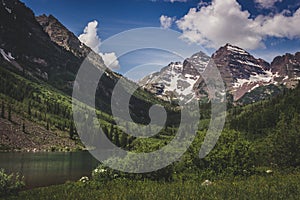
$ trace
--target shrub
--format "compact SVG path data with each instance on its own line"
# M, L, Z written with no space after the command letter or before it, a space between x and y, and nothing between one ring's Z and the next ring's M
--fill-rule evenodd
M166 181L168 182L173 180L172 173L173 175L173 165L168 166L162 169L160 169L156 171L145 173L128 173L112 169L102 164L100 164L97 168L93 170L92 175L93 180L100 181L110 181L116 179L123 179L138 180L142 180L146 179L154 181ZM127 164L133 164L128 161Z
M12 194L17 194L25 185L24 181L24 177L20 177L20 175L18 174L6 174L4 170L2 169L0 169L0 196L4 196Z

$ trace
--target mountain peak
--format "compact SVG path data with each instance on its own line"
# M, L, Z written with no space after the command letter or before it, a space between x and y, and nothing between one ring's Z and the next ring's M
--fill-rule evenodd
M37 18L36 19L43 28L44 30L49 36L53 42L62 47L68 51L72 52L75 55L80 58L85 58L91 51L91 49L85 45L82 44L75 35L71 32L56 18L52 15L48 16L44 14L40 16L35 17Z
M249 55L249 53L243 49L237 46L232 45L228 43L222 48L224 48L228 51L232 53L242 54Z
M206 55L205 53L201 51L199 52L198 52L192 55L190 58L194 58L194 59L202 57L207 57L207 53Z
M192 98L197 98L196 94L197 82L201 76L201 74L205 69L209 62L211 58L203 52L201 51L194 54L189 58L186 59L183 63L179 62L173 62L171 63L160 71L147 76L139 82L145 89L153 93L166 100L179 99L185 102L189 102Z

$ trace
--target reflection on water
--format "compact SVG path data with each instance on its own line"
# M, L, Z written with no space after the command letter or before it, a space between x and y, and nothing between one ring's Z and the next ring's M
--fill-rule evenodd
M6 172L18 172L25 177L26 187L29 188L45 186L64 183L69 180L73 181L77 180L83 176L90 176L92 170L98 165L98 161L91 156L86 150L81 152L51 152L29 153L0 153L0 168L4 168Z

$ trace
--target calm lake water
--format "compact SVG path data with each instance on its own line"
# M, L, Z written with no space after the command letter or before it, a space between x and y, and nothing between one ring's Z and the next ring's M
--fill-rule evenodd
M67 180L74 181L79 180L83 176L90 176L92 171L99 163L96 159L92 157L88 151L83 151L81 152L49 152L27 153L0 153L0 168L4 168L8 172L18 172L25 177L26 188L30 188L46 186L65 183Z

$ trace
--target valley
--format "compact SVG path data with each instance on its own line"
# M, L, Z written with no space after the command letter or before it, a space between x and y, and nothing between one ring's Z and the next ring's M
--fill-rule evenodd
M300 100L300 52L276 55L272 61L268 62L235 44L226 43L215 49L211 56L199 50L182 61L174 60L158 71L148 75L137 82L132 81L105 65L104 55L81 41L78 36L59 20L59 15L43 14L37 16L27 4L17 0L0 0L0 155L1 159L0 180L0 198L7 199L297 199L300 195ZM221 109L209 93L208 88L202 75L207 69L210 63L219 70L226 91L214 91L213 96L226 96L226 112L218 113L226 115L226 121L221 134L212 150L203 158L198 155L206 140L211 141L216 136L208 138L211 123L213 114L211 110L213 103L217 104L216 110ZM75 87L79 94L85 95L87 90L81 82L75 82L79 69L84 61L96 72L104 72L98 83L94 84L88 76L79 81L96 85L95 102L89 100L80 102L72 96ZM132 122L123 116L116 118L113 113L113 104L122 106L125 100L121 98L112 99L115 88L121 80L124 84L121 93L125 96L129 94L128 88L137 88L130 97L128 107L117 107L120 113L128 112ZM179 159L166 166L142 173L129 173L136 169L144 169L157 162L170 159L186 146L186 150ZM152 110L154 104L165 109L166 122L156 133L147 138L157 127L160 122L155 118L157 110ZM113 154L101 163L95 160L93 153L99 151ZM122 158L121 166L130 170L124 171L108 167L109 163L116 162ZM74 121L74 103L80 105L82 113L80 120ZM183 110L184 106L191 106L189 102L195 102L200 107L185 115ZM195 137L189 147L184 139L196 127ZM182 116L196 116L196 125ZM140 155L154 155L145 163ZM168 153L157 156L152 153L161 150ZM127 130L134 130L140 136L133 136ZM120 152L112 150L111 145L119 147ZM170 149L170 144L177 145L178 149ZM91 131L96 126L101 134ZM112 142L108 146L103 137ZM84 143L88 137L93 143ZM124 124L118 125L118 120L123 120ZM174 5L187 2L172 2ZM91 118L91 111L97 117ZM154 121L154 126L146 126ZM84 127L85 132L80 131L80 127ZM172 17L170 23L177 19Z

